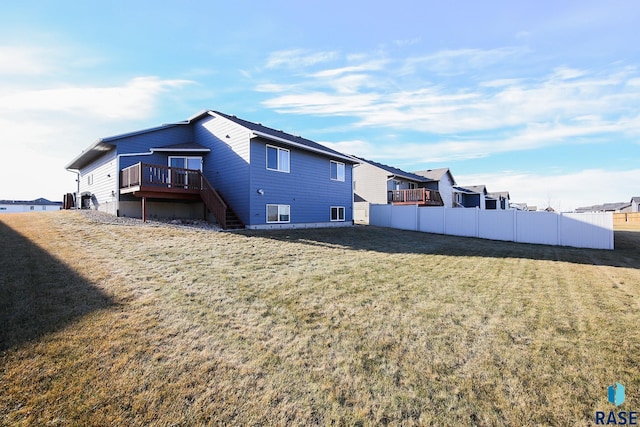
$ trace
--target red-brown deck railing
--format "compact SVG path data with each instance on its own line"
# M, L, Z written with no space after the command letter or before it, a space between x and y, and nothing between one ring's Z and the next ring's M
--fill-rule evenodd
M183 193L198 194L207 208L216 218L222 229L227 229L226 216L227 206L218 193L199 170L195 170L142 163L138 163L121 170L120 177L120 188L138 191L142 193L146 192L161 193Z
M388 202L395 204L414 204L432 206L443 206L444 204L438 191L422 188L417 189L395 190L388 191Z
M138 163L121 170L120 188L125 189L139 186L144 187L148 187L172 189L194 190L198 191L201 189L200 176L201 174L199 170L195 170L142 163Z

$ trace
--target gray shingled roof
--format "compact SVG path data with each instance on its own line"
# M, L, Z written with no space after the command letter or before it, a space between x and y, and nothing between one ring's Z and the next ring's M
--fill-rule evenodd
M208 152L212 151L208 148L196 143L192 143L188 142L188 143L173 144L165 146L152 148L153 151L161 152L166 151L173 151L177 152L181 151L190 152L188 151L203 152Z
M352 163L359 163L356 161L351 159L351 157L310 140L281 131L270 128L258 123L251 122L240 118L216 111L212 111L213 115L218 115L227 119L250 130L264 134L281 140L290 141L294 144L299 146L306 147L315 152L323 152L330 156L335 156Z
M630 202L615 202L613 203L606 203L602 204L583 207L579 207L574 210L577 212L603 212L601 211L608 212L617 211L630 206Z
M502 191L500 192L489 192L488 195L492 197L497 199L501 198L510 199L510 196L508 191Z
M357 159L370 164L386 171L391 175L400 177L408 179L414 181L423 183L430 182L434 182L435 180L409 172L387 165L355 156L353 156Z

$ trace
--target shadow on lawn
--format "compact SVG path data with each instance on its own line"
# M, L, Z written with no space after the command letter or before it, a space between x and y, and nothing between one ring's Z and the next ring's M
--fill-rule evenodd
M590 265L604 265L640 269L640 231L615 231L615 250L602 250L520 243L444 235L369 226L356 226L351 228L329 229L307 229L256 231L241 232L246 235L326 247L338 247L395 254L434 254L454 256L473 256L503 258L520 258L558 261Z
M17 232L0 221L0 352L29 341L33 340L60 329L81 316L113 305L113 301L84 278L80 276L51 255Z

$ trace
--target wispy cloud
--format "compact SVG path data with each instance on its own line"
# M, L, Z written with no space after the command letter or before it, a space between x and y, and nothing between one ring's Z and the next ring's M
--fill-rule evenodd
M422 71L428 71L436 74L449 76L460 75L473 70L477 70L501 63L509 59L513 59L528 53L528 48L524 47L503 47L505 48L487 49L468 49L442 50L432 54L406 58L400 70L401 74L411 74Z
M3 163L0 169L0 182L10 182L16 176L21 175L24 164L15 159L27 159L34 170L38 170L47 176L47 180L41 180L33 187L38 193L24 194L25 189L20 187L6 189L2 197L13 198L60 197L59 191L70 181L70 174L63 169L64 164L96 138L122 131L122 123L132 123L150 118L155 114L163 96L168 96L195 82L189 80L165 79L155 76L138 76L114 84L114 76L102 77L104 83L100 84L101 78L96 75L92 84L77 83L74 73L80 67L84 73L97 65L96 61L76 60L73 54L61 48L32 47L22 46L0 46L0 73L3 77L0 81L0 144L3 150L3 158L12 160Z
M333 60L338 57L338 53L334 51L312 52L302 49L295 49L291 50L277 51L272 53L267 60L266 65L267 68L296 68L305 67Z
M155 99L159 94L167 90L182 87L192 82L185 80L164 80L157 77L137 77L120 86L100 87L67 86L35 90L22 90L4 91L0 96L0 111L7 113L25 113L37 111L45 111L78 115L98 117L104 119L138 119L142 117L146 117L155 105Z
M51 72L54 66L51 60L51 53L46 48L31 46L6 46L0 46L0 76L11 76L34 75L39 75Z
M429 146L429 161L485 157L494 153L535 149L552 145L604 140L608 135L640 133L640 78L636 69L615 64L597 71L561 66L549 70L546 74L534 78L516 73L508 78L480 80L468 78L453 82L447 80L434 84L434 74L414 73L410 75L397 72L407 70L406 64L437 63L436 69L441 70L457 63L504 67L510 64L510 58L520 55L524 49L506 48L486 51L472 49L439 52L433 55L399 60L382 59L361 55L351 57L350 62L342 66L329 66L306 74L293 84L282 84L276 77L272 83L260 85L259 90L272 95L262 104L281 113L306 115L352 117L351 127L363 130L376 128L423 134L425 142L404 139L396 144L386 155L393 159L406 154L416 156L410 149ZM386 147L376 146L378 153L385 153ZM399 144L407 149L398 151Z
M485 184L489 191L500 191L509 190L512 202L523 202L529 205L534 205L541 209L551 206L558 211L569 211L579 207L600 204L606 202L628 202L635 193L634 183L640 173L640 169L620 170L615 171L602 169L586 169L578 172L565 174L549 173L544 174L527 172L521 173L510 171L501 171L491 174L459 175L454 171L458 183L462 185Z

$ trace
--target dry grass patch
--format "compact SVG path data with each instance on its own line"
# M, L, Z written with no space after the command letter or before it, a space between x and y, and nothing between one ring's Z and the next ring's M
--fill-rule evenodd
M95 223L71 211L52 214L7 215L0 218L0 263L9 270L0 281L0 321L11 326L3 331L0 358L0 423L66 425L332 424L541 425L590 424L596 410L608 410L606 387L616 380L624 384L631 409L640 405L640 336L638 332L640 287L639 232L627 231L615 252L496 242L367 227L349 229L224 233L160 226L120 226Z

